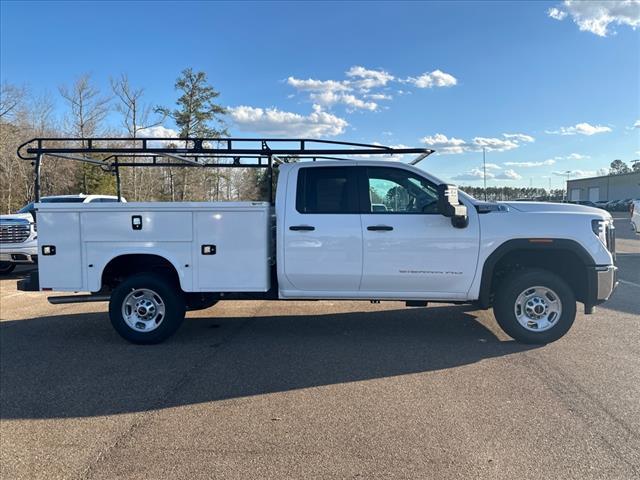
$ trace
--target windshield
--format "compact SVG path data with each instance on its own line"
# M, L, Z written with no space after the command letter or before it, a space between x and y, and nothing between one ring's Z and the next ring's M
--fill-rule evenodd
M24 213L29 213L34 210L34 204L33 202L26 205L16 212L17 213L23 214Z

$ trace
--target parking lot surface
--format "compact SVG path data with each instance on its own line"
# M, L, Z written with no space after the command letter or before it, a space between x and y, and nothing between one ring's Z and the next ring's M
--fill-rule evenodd
M0 476L7 479L206 478L224 479L357 478L617 479L640 478L640 239L631 233L627 219L617 220L620 284L611 300L588 317L580 312L572 329L561 341L545 346L524 346L513 342L499 330L490 311L476 311L467 306L438 305L410 310L397 302L224 302L206 311L192 312L176 336L162 345L141 347L123 342L110 327L105 303L51 306L43 294L18 292L15 283L25 270L0 280Z

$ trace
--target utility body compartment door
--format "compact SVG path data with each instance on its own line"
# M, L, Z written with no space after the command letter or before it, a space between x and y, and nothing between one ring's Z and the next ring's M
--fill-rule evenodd
M71 211L42 210L40 203L37 207L38 249L38 260L39 282L41 289L53 289L63 291L78 291L83 288L81 230L80 232L80 213ZM49 253L43 255L43 250Z
M195 212L195 239L193 257L195 261L197 291L224 292L246 292L253 291L266 292L270 287L270 262L271 258L270 237L271 211L269 205L261 204L254 207L249 207L245 210L240 209L232 210L222 208L214 210Z

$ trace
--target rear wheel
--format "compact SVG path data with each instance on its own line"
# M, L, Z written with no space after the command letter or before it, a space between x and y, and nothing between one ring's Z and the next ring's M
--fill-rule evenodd
M115 288L111 296L109 307L109 312L112 325L121 336L132 343L141 344L152 344L159 343L172 336L182 323L185 313L185 305L183 297L178 285L170 279L165 277L147 273L142 273L131 276Z
M511 273L503 280L498 288L494 305L494 312L497 322L506 333L519 342L530 344L545 344L557 340L566 334L574 322L576 313L576 302L574 293L564 280L550 272L538 269L527 269Z
M12 272L15 268L17 264L10 262L0 262L0 274L8 274Z

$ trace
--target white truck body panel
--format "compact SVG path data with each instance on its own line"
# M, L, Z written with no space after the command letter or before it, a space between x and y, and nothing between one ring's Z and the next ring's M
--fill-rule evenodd
M52 289L64 291L99 291L102 286L102 273L109 262L118 256L132 254L148 254L160 256L170 262L178 274L181 288L185 291L265 292L270 288L270 270L273 259L271 236L272 208L265 202L177 203L150 203L38 204L38 223L42 226L39 240L40 246L55 245L56 255L40 255L39 272L41 289ZM202 255L202 245L215 245L216 254ZM140 216L143 228L134 231L132 224L132 216Z
M509 203L499 211L479 213L474 200L462 193L458 200L467 206L469 222L465 228L454 228L450 219L440 214L311 214L298 212L296 206L298 169L337 165L333 161L281 164L275 209L266 202L39 204L40 245L56 245L57 253L53 256L40 256L40 289L97 292L102 288L102 272L111 260L122 255L147 254L159 256L170 262L177 272L181 288L186 292L267 292L271 286L271 266L277 264L278 296L284 299L378 299L466 301L479 299L483 268L492 252L509 240L539 238L573 240L591 256L595 265L613 265L613 258L601 239L592 230L591 222L595 219L611 222L610 214L601 210L573 204ZM408 170L438 185L444 182L415 167L395 161L353 161L336 162L341 166L381 166ZM139 215L143 225L142 230L132 230L132 215ZM216 245L216 255L202 255L202 245ZM375 225L393 226L392 231L371 231L366 228ZM313 225L314 231L291 230L292 226Z

